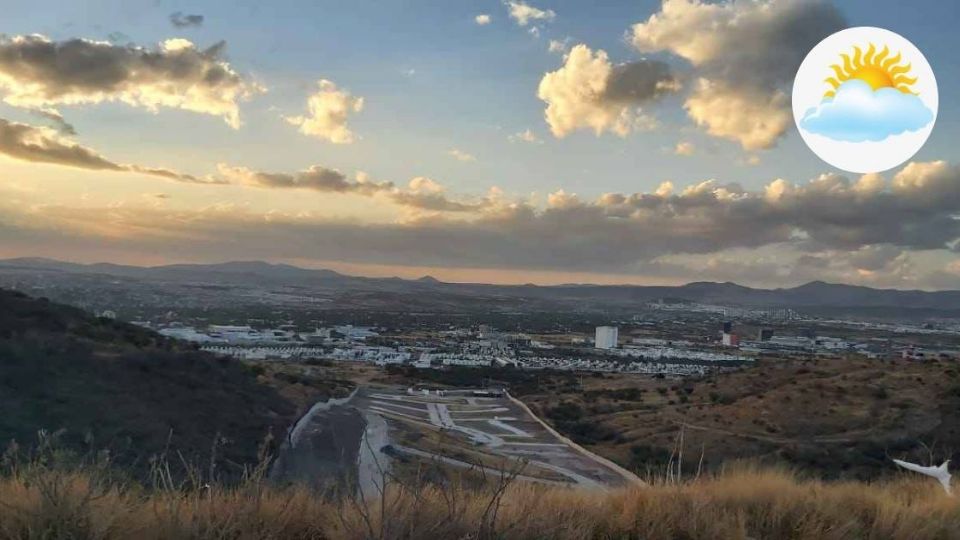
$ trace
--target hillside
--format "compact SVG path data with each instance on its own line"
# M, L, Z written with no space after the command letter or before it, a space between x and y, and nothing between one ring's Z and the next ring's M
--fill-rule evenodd
M171 457L181 453L186 461L209 466L212 452L221 475L228 478L237 475L243 466L256 463L258 447L271 432L279 438L298 413L298 407L272 387L259 381L252 369L232 359L217 358L133 325L93 317L79 310L0 289L0 411L0 440L4 446L14 439L23 448L36 443L38 430L63 431L59 443L79 452L109 450L115 463L144 472L151 457L169 449Z
M769 464L786 464L808 474L825 478L874 479L894 472L889 457L903 457L925 463L932 459L960 458L960 365L953 361L887 362L850 359L824 359L808 361L765 360L743 371L684 381L628 376L583 378L583 387L568 380L548 381L539 389L527 389L523 399L559 429L596 452L635 470L661 469L683 450L683 469L688 474L701 467L715 471L735 460L749 460Z

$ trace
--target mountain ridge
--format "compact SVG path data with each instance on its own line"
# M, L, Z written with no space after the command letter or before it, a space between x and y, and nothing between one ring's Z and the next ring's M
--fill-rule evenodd
M157 284L191 285L295 291L340 300L371 302L383 297L383 302L414 303L421 308L436 305L466 304L478 300L489 303L522 307L536 305L536 309L553 310L588 304L595 307L635 308L642 304L662 300L763 308L826 308L913 309L957 311L960 304L960 290L937 291L882 289L863 286L813 281L794 287L766 289L746 286L731 282L698 281L676 286L652 285L565 284L559 285L503 284L444 282L430 276L411 279L352 276L326 269L310 269L261 261L233 261L211 264L180 264L144 267L106 263L81 264L42 258L0 259L0 272L15 276L36 276L48 272L90 281L106 282L112 279Z
M313 269L282 263L274 263L258 260L234 260L215 263L176 263L164 265L144 266L103 262L95 263L78 263L43 257L20 257L16 258L0 259L0 266L11 266L22 264L31 267L37 267L81 269L111 269L118 270L153 271L192 269L220 270L239 273L244 272L254 273L258 270L280 270L305 274L363 280L403 281L410 283L420 283L442 285L450 285L556 289L565 288L635 288L690 289L712 287L718 287L773 292L806 290L829 287L875 291L935 294L944 293L960 293L960 289L948 289L936 290L883 288L815 280L791 287L764 288L751 286L729 281L693 281L678 285L650 285L623 283L615 284L607 284L584 282L579 283L545 284L528 283L506 284L499 284L480 282L458 282L444 281L431 275L425 275L418 278L384 277L375 277L347 274L324 268Z

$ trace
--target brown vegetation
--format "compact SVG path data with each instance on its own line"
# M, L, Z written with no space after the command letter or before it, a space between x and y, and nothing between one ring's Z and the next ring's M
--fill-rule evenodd
M24 447L32 447L40 430L56 435L57 444L78 454L109 453L111 462L132 475L144 477L157 456L169 455L178 463L212 462L223 481L241 476L245 468L256 464L262 442L280 439L297 417L317 400L349 392L352 383L327 376L322 366L253 366L196 350L196 346L166 338L149 330L118 321L94 317L80 310L0 289L0 412L0 448L13 441Z
M784 471L745 469L677 484L664 483L604 493L496 482L486 489L392 484L383 497L366 503L357 498L333 499L299 488L272 489L253 477L245 484L232 488L196 486L188 490L166 488L150 490L111 481L88 469L67 471L33 465L16 469L0 480L0 538L195 539L281 539L562 538L718 539L723 538L836 539L858 538L947 539L960 537L960 500L946 497L933 482L906 477L880 484L836 483L802 480Z
M925 462L936 458L959 458L960 444L960 364L947 361L909 362L837 358L814 360L764 360L742 371L694 379L675 380L645 376L584 377L581 384L557 384L523 395L522 399L559 430L598 453L642 473L649 467L662 468L677 451L678 440L683 433L685 470L697 469L702 454L704 468L714 471L733 460L748 459L769 464L785 464L824 478L876 479L890 471L889 457L900 457Z

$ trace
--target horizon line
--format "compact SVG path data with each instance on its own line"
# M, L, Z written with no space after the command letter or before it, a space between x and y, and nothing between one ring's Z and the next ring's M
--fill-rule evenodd
M606 283L584 282L561 282L548 284L529 282L500 283L475 281L459 281L439 279L429 273L416 277L403 277L396 275L365 275L361 273L350 273L325 267L316 267L302 266L285 262L276 262L260 259L234 259L215 262L172 262L160 264L144 264L120 263L101 260L97 262L86 262L53 258L44 256L0 257L0 264L21 261L36 261L88 267L107 265L148 270L184 266L208 267L235 264L262 264L275 267L286 267L308 272L330 272L346 278L378 280L399 280L411 282L423 282L431 280L439 284L462 285L475 285L501 287L534 287L549 288L572 287L611 287L681 288L697 284L730 285L754 290L773 291L790 290L816 284L870 289L880 291L916 292L931 293L958 292L958 289L942 289L928 290L915 288L907 289L874 287L867 285L812 280L792 286L767 287L747 285L728 280L722 281L698 280L675 284Z

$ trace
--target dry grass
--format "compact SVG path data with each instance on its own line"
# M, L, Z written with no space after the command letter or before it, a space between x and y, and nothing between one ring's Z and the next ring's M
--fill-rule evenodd
M785 471L744 469L676 485L663 484L606 493L542 487L517 483L478 491L456 488L391 486L383 498L367 504L357 499L331 500L301 488L271 488L257 481L235 488L167 489L147 490L104 479L94 470L68 471L52 468L32 467L15 470L0 480L0 538L169 539L247 539L476 538L565 539L598 538L690 539L753 538L840 539L854 538L931 539L960 538L960 501L946 497L935 483L909 478L878 484L806 482Z

